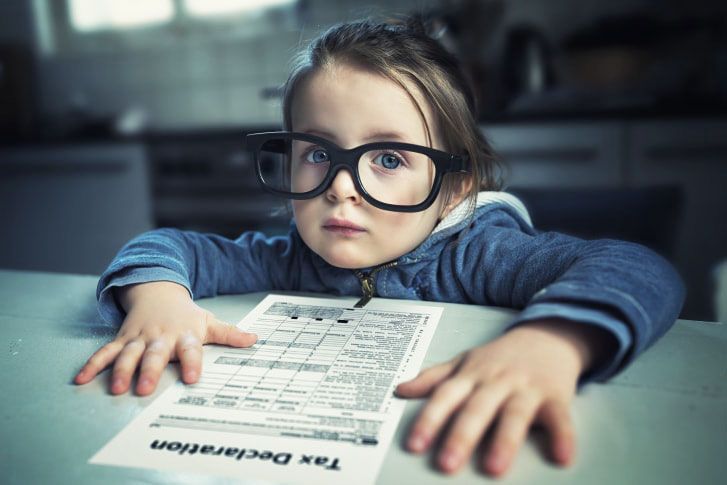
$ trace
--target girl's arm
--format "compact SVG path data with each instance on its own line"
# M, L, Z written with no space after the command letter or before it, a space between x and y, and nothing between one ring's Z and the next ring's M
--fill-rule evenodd
M107 322L119 324L126 313L115 296L118 288L134 284L156 281L170 281L185 287L194 299L217 295L293 288L297 283L298 272L292 267L297 263L294 253L296 245L290 243L292 236L267 238L258 232L246 232L234 241L220 236L173 229L159 229L139 235L124 246L100 278L97 288L98 307L101 315Z
M461 233L459 242L442 257L435 271L442 274L456 274L467 299L474 303L524 309L511 324L511 329L527 322L548 319L560 319L593 326L601 330L610 351L584 378L590 380L605 380L628 365L632 360L667 331L677 318L684 302L685 290L679 275L669 263L656 253L641 245L623 241L603 239L589 241L554 232L537 232L508 207L503 205L493 207L475 220L470 229ZM448 284L432 290L441 294L429 296L447 299Z
M459 290L466 292L469 300L484 304L524 308L505 334L496 340L463 353L450 361L425 370L416 378L399 386L396 393L404 397L431 397L412 427L408 442L409 450L420 452L425 451L450 422L438 458L440 469L453 473L466 462L492 423L496 423L491 443L481 462L488 474L499 475L507 470L532 424L544 424L551 436L551 455L558 464L569 464L573 458L576 438L568 409L579 381L607 378L620 370L668 329L676 319L684 298L684 288L674 269L659 256L642 246L619 241L584 241L560 234L536 232L507 208L491 210L475 221L470 230L460 234L460 241L439 261L438 274L461 274ZM430 299L449 299L453 284L430 288Z
M130 242L123 248L100 279L98 286L99 311L106 321L121 324L116 338L94 353L75 377L76 384L86 384L106 367L113 365L111 392L118 394L128 391L135 371L139 368L139 377L136 387L137 394L144 395L153 392L163 370L170 360L179 359L184 383L196 382L201 372L202 344L215 343L234 346L250 346L257 337L237 330L234 326L217 320L213 314L195 304L191 296L202 297L225 293L260 291L273 288L285 288L296 283L297 272L291 269L294 259L289 238L264 238L260 233L246 233L234 241L217 236L167 229L162 229L143 234Z

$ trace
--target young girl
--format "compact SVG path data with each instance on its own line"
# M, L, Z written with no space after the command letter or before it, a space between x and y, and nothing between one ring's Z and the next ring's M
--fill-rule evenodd
M504 306L524 309L503 335L427 370L396 388L399 397L429 397L409 434L407 448L421 454L442 434L436 462L448 474L465 464L489 428L493 437L481 461L489 474L505 473L532 425L541 424L550 432L553 461L563 465L572 462L575 437L568 408L578 385L590 380L606 380L624 367L668 329L680 311L685 291L676 273L663 259L640 245L610 240L585 241L564 235L535 231L523 206L516 198L497 190L491 150L477 128L472 95L455 59L427 34L421 22L410 20L402 23L355 22L336 26L312 42L287 81L283 105L285 132L249 135L247 144L255 156L258 179L269 190L292 199L294 222L287 237L269 237L250 231L233 241L217 236L163 229L141 235L124 247L99 280L98 296L101 315L110 322L122 322L117 337L97 351L75 377L78 384L87 383L112 363L111 393L125 393L138 367L137 394L151 394L170 359L179 359L184 383L195 383L201 372L202 344L213 343L243 347L252 345L257 338L218 320L191 300L220 294L276 290L293 290L362 296L361 306L372 296Z

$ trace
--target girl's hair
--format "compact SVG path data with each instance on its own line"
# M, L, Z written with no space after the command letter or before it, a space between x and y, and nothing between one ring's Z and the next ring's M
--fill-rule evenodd
M471 189L466 196L472 209L478 190L500 190L499 163L492 149L477 126L475 99L471 88L456 58L427 33L426 27L419 17L408 17L401 21L379 22L364 20L335 25L312 41L308 47L298 55L285 85L282 104L284 129L292 130L292 104L297 88L303 80L316 71L330 67L336 63L346 63L386 77L403 88L412 100L424 121L430 145L432 137L422 109L408 86L413 85L418 89L432 108L445 151L457 154L466 154L472 162ZM446 207L470 175L449 174L444 181L441 189Z

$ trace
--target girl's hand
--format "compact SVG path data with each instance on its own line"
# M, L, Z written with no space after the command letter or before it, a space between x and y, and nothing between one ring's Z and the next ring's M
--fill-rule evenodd
M217 320L212 313L195 305L185 287L172 282L161 281L128 286L121 289L117 294L123 307L128 313L115 339L95 352L75 377L75 384L87 384L105 368L113 363L111 391L114 395L128 391L135 370L139 367L139 377L135 391L140 395L148 395L154 391L162 372L170 360L178 359L181 364L183 382L190 384L198 380L201 370L203 344L213 343L247 348L256 342L258 336L240 331L234 326Z
M579 375L593 362L601 329L560 320L549 320L523 324L487 344L470 350L449 361L424 370L414 379L399 385L395 393L402 397L418 397L432 395L413 425L407 443L408 450L424 453L451 418L451 423L436 461L440 469L448 473L456 472L469 458L491 424L496 422L492 442L482 461L482 467L487 473L498 476L507 471L533 423L540 423L550 432L552 457L558 464L567 465L572 461L575 447L575 436L569 410L570 402L574 396Z

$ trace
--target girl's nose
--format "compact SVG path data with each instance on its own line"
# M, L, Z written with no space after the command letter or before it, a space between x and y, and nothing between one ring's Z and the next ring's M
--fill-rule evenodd
M326 191L326 198L332 202L343 201L349 199L356 203L361 202L361 197L356 188L351 174L345 169L340 169L337 173Z

